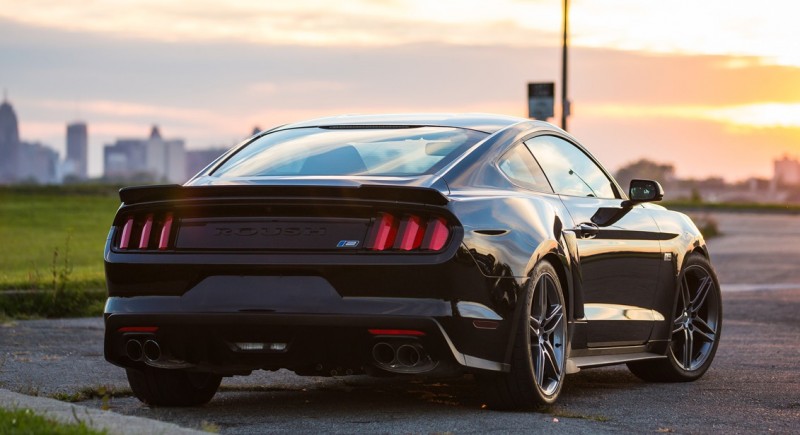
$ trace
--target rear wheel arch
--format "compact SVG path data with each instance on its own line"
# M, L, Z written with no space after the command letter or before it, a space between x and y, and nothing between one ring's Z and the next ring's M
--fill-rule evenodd
M572 306L572 282L568 277L570 276L568 269L569 265L565 262L564 258L559 256L556 252L550 252L543 257L540 261L547 261L552 265L556 272L562 289L564 299L568 309L568 316L569 320L573 320L572 316L575 307Z

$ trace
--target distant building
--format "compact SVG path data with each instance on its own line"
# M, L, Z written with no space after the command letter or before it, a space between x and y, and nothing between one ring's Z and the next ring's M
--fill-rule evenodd
M187 171L186 176L187 180L195 175L224 153L228 151L228 148L210 148L212 149L192 150L186 152Z
M59 163L59 156L56 151L39 143L27 143L20 140L18 131L18 120L14 109L5 97L0 107L0 184L21 182L30 183L51 184L60 182Z
M18 122L17 117L13 108L4 96L4 100L0 106L0 183L7 183L14 182L17 178L20 151L21 147L18 130Z
M157 182L182 183L186 181L186 154L183 139L177 139L167 140L163 139L157 126L153 126L150 136L146 139L119 139L113 144L105 145L104 150L104 176L109 179L150 181Z
M30 143L22 142L20 150L20 162L18 169L16 181L25 183L46 184L56 184L61 182L59 171L59 154L54 150L39 143Z
M782 158L774 160L774 164L773 187L794 186L800 185L800 162L795 158L791 158L785 154Z
M65 176L73 176L81 180L88 178L88 132L86 123L82 122L75 122L67 125L66 138L66 160L65 168L67 168Z

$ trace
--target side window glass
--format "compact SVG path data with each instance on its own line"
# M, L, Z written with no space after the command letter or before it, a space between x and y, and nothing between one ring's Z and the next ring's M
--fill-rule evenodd
M529 139L525 143L541 166L549 181L556 193L573 196L586 196L611 199L618 198L612 182L599 166L585 153L579 148L569 142L554 136L539 136Z
M514 147L510 150L499 160L498 165L501 171L511 180L515 183L523 187L542 192L552 193L552 190L543 172L527 148L521 144Z

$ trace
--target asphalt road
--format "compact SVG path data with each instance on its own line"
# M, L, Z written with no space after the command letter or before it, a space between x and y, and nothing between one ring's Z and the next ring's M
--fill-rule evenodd
M167 421L191 428L217 427L224 434L284 432L367 433L479 433L490 432L513 433L601 433L610 432L743 433L760 432L797 433L800 423L800 270L800 217L784 215L724 215L716 216L725 235L710 242L712 257L723 283L724 317L722 340L713 366L701 381L682 384L648 384L637 379L623 367L584 370L568 377L558 404L547 413L525 412L498 412L483 410L472 378L441 380L374 379L366 377L302 378L285 371L225 379L220 393L207 405L199 408L151 409L130 396L112 398L109 405L115 412ZM48 396L58 392L74 393L84 388L103 386L119 391L127 389L124 371L102 360L102 323L100 319L28 320L0 327L0 387L20 392ZM98 398L81 402L94 408L103 405Z

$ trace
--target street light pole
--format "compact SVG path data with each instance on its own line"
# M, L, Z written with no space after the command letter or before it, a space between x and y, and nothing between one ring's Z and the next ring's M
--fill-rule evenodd
M561 118L561 128L566 131L567 129L567 118L570 111L569 102L567 96L567 88L568 58L567 54L568 50L568 0L564 0L563 7L563 31L562 54L562 70L561 103L562 107Z

